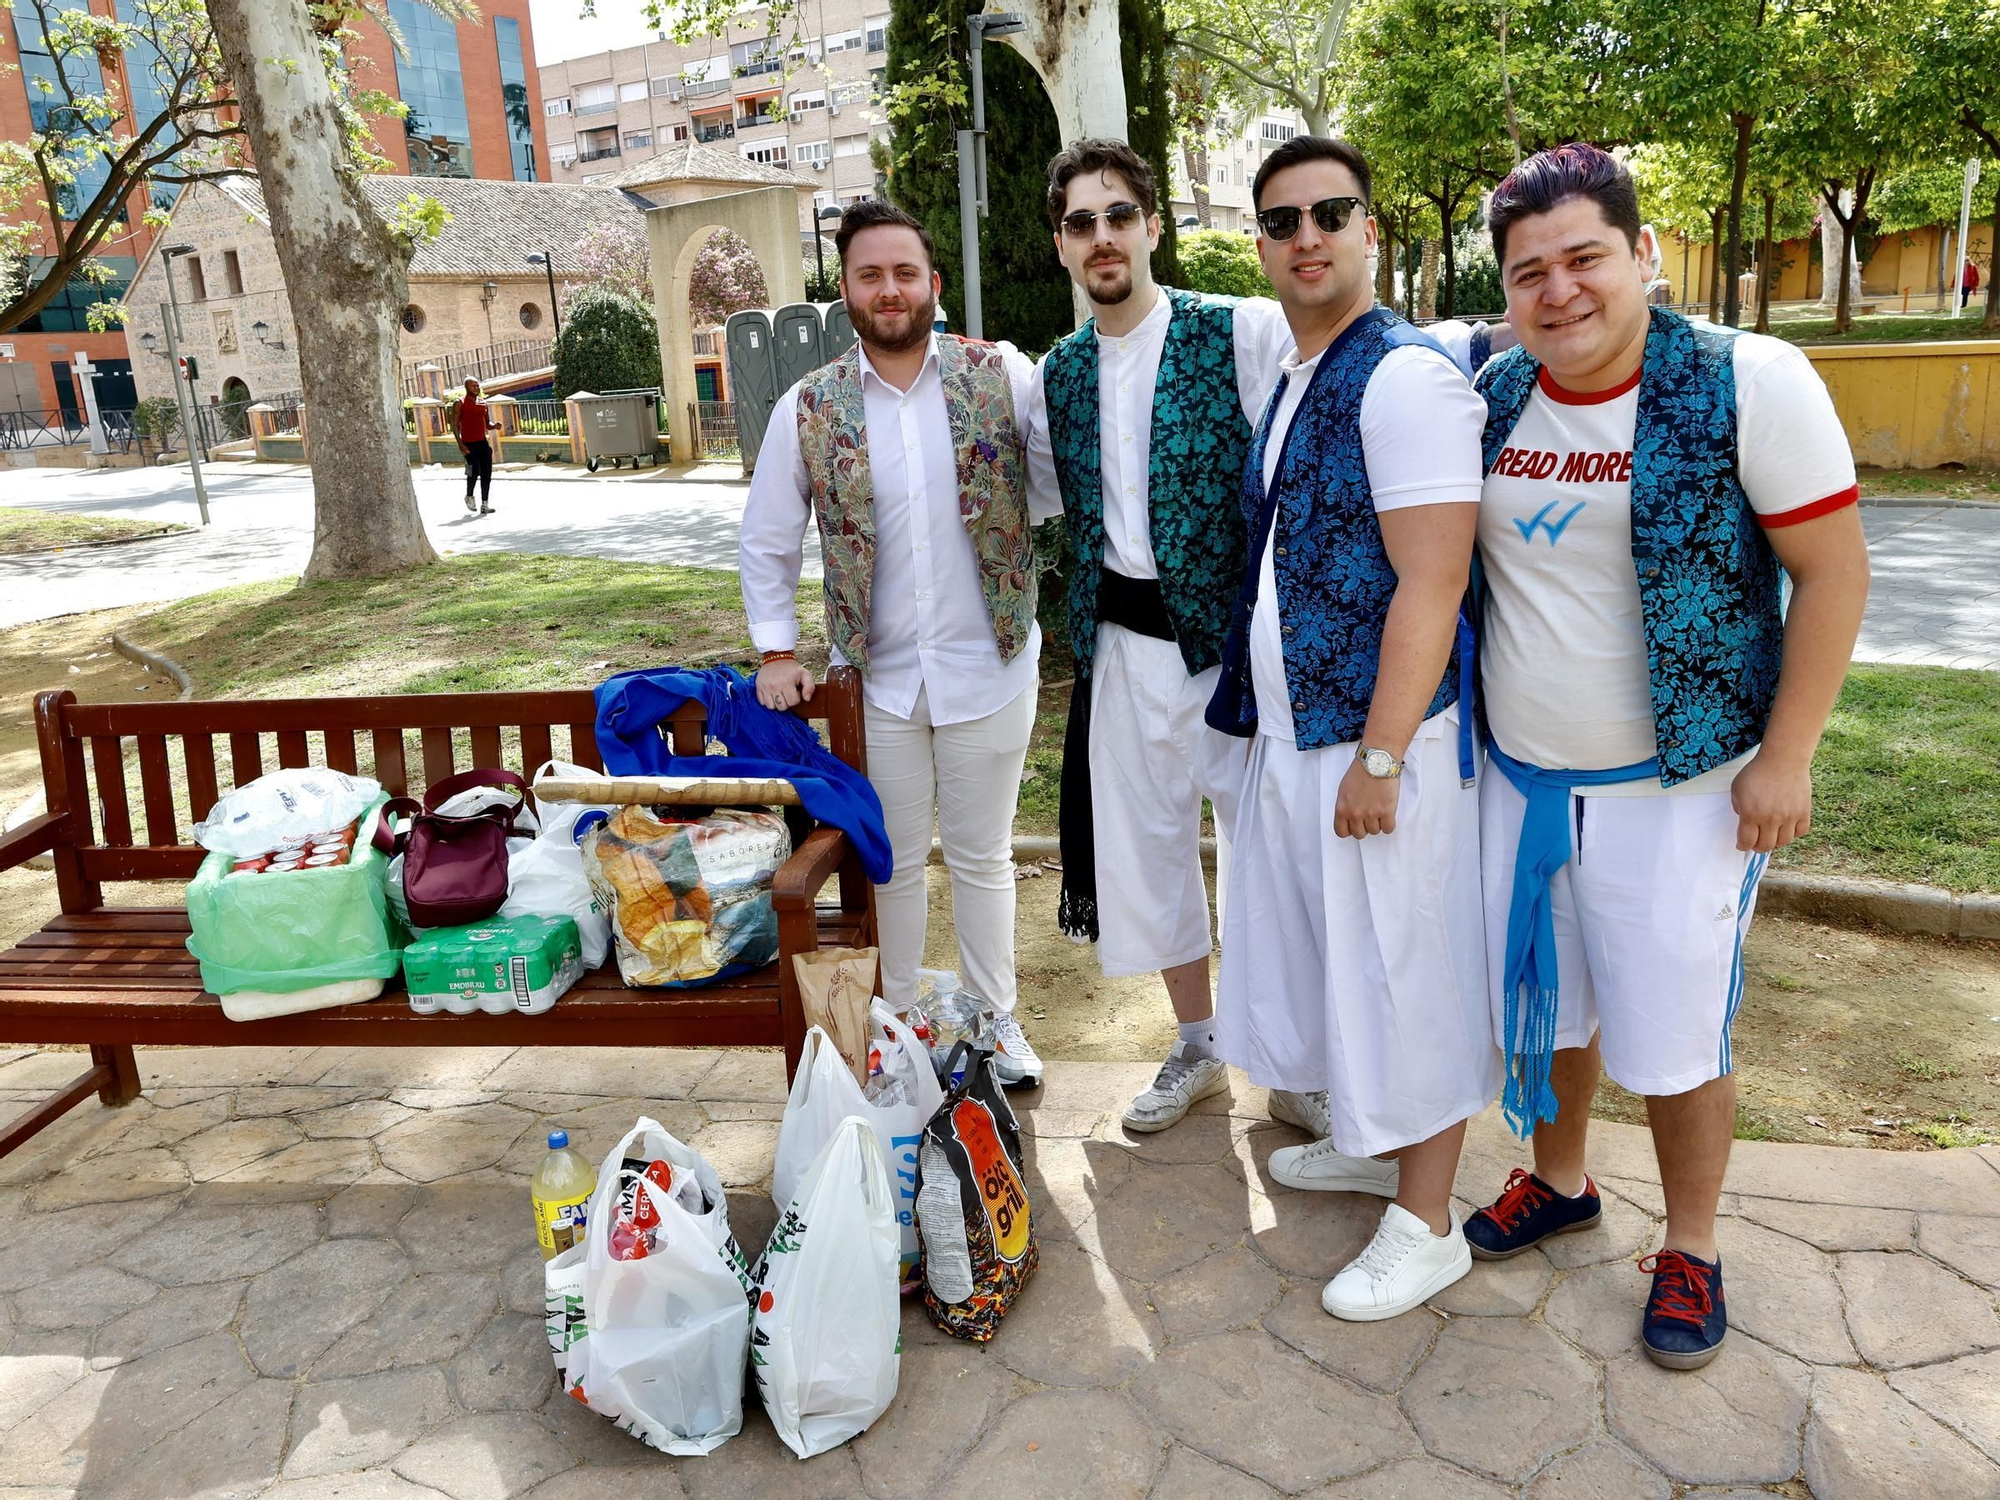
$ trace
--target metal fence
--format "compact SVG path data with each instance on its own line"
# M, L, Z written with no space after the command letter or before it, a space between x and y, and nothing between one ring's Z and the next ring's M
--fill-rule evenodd
M715 401L691 402L697 458L741 458L741 447L733 402Z
M540 436L563 436L569 432L567 405L561 400L523 400L516 403L516 410L519 420L518 430L524 434Z
M87 422L81 411L57 410L0 412L0 449L7 450L62 446L84 442L88 435Z
M416 371L423 365L435 365L442 373L442 383L448 393L468 378L483 380L547 367L553 365L552 338L511 340L476 349L431 358L403 361L400 394L406 398L424 394Z

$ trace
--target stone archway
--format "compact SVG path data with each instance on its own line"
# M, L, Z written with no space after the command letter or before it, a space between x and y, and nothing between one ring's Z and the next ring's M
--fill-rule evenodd
M798 194L791 188L772 186L651 209L646 216L657 326L659 330L664 394L669 420L671 462L688 463L695 459L694 434L688 430L687 410L697 398L689 294L690 279L697 254L716 230L730 229L747 241L764 272L773 307L804 300L805 289L799 243Z

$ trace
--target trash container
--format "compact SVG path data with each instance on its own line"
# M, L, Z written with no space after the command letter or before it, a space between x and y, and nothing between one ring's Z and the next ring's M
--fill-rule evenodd
M738 434L744 474L751 474L772 412L784 386L778 383L772 351L771 317L767 309L750 309L733 314L725 321L724 344L728 364L729 384Z
M844 301L836 301L825 306L823 342L825 359L829 362L839 358L856 344L856 336Z
M601 461L609 459L616 469L629 457L637 469L641 458L650 459L656 468L660 460L658 409L660 394L657 388L598 393L578 392L569 399L577 402L584 431L586 468L595 473Z
M773 314L772 327L778 391L782 392L825 363L823 317L820 306L814 302L785 305Z

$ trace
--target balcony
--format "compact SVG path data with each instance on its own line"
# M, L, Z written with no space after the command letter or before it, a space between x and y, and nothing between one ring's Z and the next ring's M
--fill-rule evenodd
M577 160L580 164L620 157L621 153L620 148L615 145L599 147L578 152Z
M731 122L711 125L697 126L694 130L694 137L698 142L709 143L732 138L735 134L735 127Z
M781 58L767 58L746 63L735 68L735 76L738 80L755 78L765 75L778 73L782 70L783 62Z
M616 112L618 102L614 99L588 104L579 104L575 109L574 113L579 116Z
M727 93L733 88L734 80L728 77L708 80L696 80L683 77L682 92L686 99L699 99Z

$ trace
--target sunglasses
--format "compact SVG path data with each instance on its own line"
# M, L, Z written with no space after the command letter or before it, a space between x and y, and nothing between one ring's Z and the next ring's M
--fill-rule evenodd
M1077 211L1065 215L1061 222L1064 233L1070 238L1080 240L1094 235L1097 221L1101 216L1113 232L1121 232L1131 229L1143 219L1143 210L1131 202L1120 202L1110 206L1100 214L1094 211Z
M1319 230L1329 235L1341 232L1347 225L1355 211L1365 209L1364 200L1350 196L1337 196L1320 200L1310 205L1310 212ZM1279 206L1257 213L1257 221L1267 237L1274 241L1288 241L1297 234L1306 210L1296 206Z

